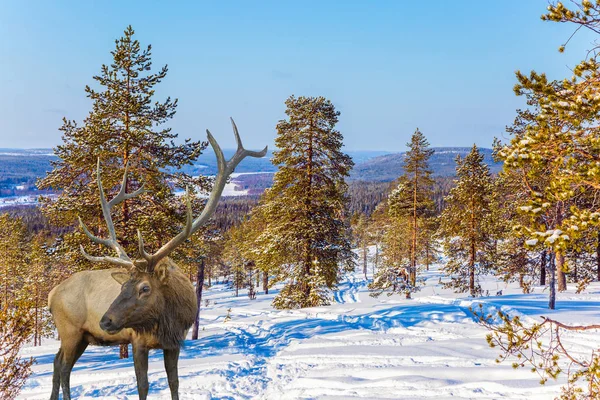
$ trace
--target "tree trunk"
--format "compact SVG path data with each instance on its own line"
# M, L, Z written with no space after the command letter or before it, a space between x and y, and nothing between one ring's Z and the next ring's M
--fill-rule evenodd
M412 238L411 265L411 284L414 288L416 285L417 263L416 257L417 245L417 231L418 227L417 222L417 199L418 177L418 168L415 168L415 179L414 183L413 204L413 227Z
M566 275L563 270L564 264L564 256L559 250L555 255L555 266L557 277L558 284L557 290L560 292L567 290Z
M474 241L472 241L471 244L471 248L469 264L469 288L470 294L473 298L475 295L475 257L476 249Z
M379 249L379 247L378 243L376 243L375 260L373 271L373 274L375 274L376 268L378 268ZM599 262L599 272L600 270L600 261ZM599 278L600 276L600 271L599 273ZM598 242L600 243L600 241ZM600 246L600 244L598 245ZM598 259L600 260L600 258ZM600 281L600 278L599 279Z
M599 229L597 236L597 245L596 249L597 253L596 257L597 267L597 280L600 281L600 231Z
M204 282L205 264L204 258L202 258L199 266L197 270L197 275L196 294L198 307L196 312L194 326L193 324L192 340L197 340L199 332L199 318L202 298L203 284Z
M268 294L268 274L265 272L263 272L263 290L265 294Z
M311 214L313 174L313 159L314 155L313 142L313 129L312 122L309 125L309 140L307 154L307 168L306 172L308 181L308 185L305 194L304 202L306 214L307 216ZM310 238L306 238L305 248L304 273L303 286L304 284L304 292L307 299L309 298L311 288L308 282L311 273L312 253L311 255L312 244Z
M311 267L310 252L307 247L306 254L304 264L304 280L303 278L304 292L307 299L310 294L310 286L308 282L309 278L311 274Z
M363 270L365 278L366 281L367 279L367 254L368 248L364 247L363 250Z
M549 309L553 310L554 308L555 310L556 294L556 266L554 260L554 256L551 252L550 257L550 271L549 269L550 275L550 280L549 284L550 288L549 299Z
M519 287L522 288L523 288L524 284L524 275L523 273L519 273Z
M39 323L38 319L39 303L38 289L38 285L36 285L35 288L35 322L34 343L34 347L38 345L38 341L39 341L39 345L41 345L41 341L39 337Z
M234 281L235 286L235 296L238 297L239 295L239 271L236 271L235 278L234 276L235 282Z
M475 197L471 196L470 225L471 225L470 240L470 249L469 272L469 288L470 294L473 298L475 295L475 260L476 256L475 227L475 209L474 198Z
M547 259L547 252L545 249L541 254L541 258L540 279L540 285L545 287L546 283L546 279Z

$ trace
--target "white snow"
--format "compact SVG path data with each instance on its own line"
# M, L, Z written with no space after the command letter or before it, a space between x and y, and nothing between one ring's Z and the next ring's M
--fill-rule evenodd
M26 195L24 196L2 197L0 197L0 208L19 205L33 205L37 204L37 196L33 195Z
M474 299L442 289L439 279L445 280L437 265L422 274L426 279L426 286L409 301L398 295L370 298L361 266L347 276L333 295L334 301L331 306L297 310L275 310L269 305L278 289L265 296L261 290L255 300L250 300L243 291L238 298L222 284L216 284L206 291L201 312L201 340L185 340L179 365L181 399L499 399L551 399L558 395L565 378L539 386L539 377L526 369L513 370L510 362L494 363L499 351L489 348L485 340L486 330L475 322L469 307L481 304L486 313L499 309L513 314L518 313L526 323L538 320L540 315L548 315L568 323L600 323L600 284L593 283L584 294L574 294L574 288L558 295L556 311L547 310L547 290L535 286L532 294L521 294L514 284L506 285L488 276L481 285L492 294L502 289L504 296L491 296ZM117 348L94 347L90 346L75 366L71 379L72 393L79 399L138 399L132 359L119 360ZM24 348L23 355L38 358L33 373L20 395L19 399L48 399L51 386L53 357L60 345L56 340L46 340L42 346ZM170 399L161 351L152 351L149 365L150 399ZM584 338L576 335L569 337L570 346L587 354L600 343L600 333L592 333ZM231 319L224 323L229 308ZM373 269L369 264L369 279Z
M24 195L20 196L0 197L0 208L12 206L25 205L34 205L38 204L39 195ZM44 196L53 200L57 198L57 194L44 194Z
M273 173L271 172L245 172L243 173L233 173L230 175L231 179L226 184L223 190L222 195L223 197L240 196L244 196L248 195L249 191L245 189L237 190L235 186L239 184L235 179L243 175L253 175L258 174ZM186 192L182 189L178 189L175 194L179 196L183 195ZM202 194L198 197L208 197L208 194Z

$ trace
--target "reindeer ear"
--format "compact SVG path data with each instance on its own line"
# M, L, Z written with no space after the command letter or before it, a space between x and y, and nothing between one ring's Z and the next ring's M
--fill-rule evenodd
M113 272L111 275L118 283L122 285L124 282L128 281L131 277L131 275L130 274L125 272L117 271L118 272Z
M160 262L158 266L156 267L154 271L154 275L160 282L164 284L168 281L171 270L172 269L170 263L166 262Z

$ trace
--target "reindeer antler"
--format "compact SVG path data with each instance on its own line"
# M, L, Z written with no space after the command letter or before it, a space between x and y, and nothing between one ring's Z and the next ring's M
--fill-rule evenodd
M192 221L192 213L191 204L189 198L189 193L186 189L187 199L187 217L185 229L159 249L156 253L152 254L147 253L144 249L144 242L140 231L138 230L140 256L147 262L146 269L147 272L152 272L159 261L167 256L178 246L186 240L201 227L207 223L214 213L228 178L234 170L237 165L247 156L259 158L264 157L268 151L268 146L261 151L257 152L244 149L237 127L233 119L231 118L232 125L237 144L237 148L236 152L230 160L226 161L223 153L219 145L208 129L207 131L207 137L217 157L218 171L212 191L202 212L196 219Z
M123 201L134 197L144 192L143 186L131 194L125 192L127 180L128 165L126 164L121 187L118 194L107 203L101 181L100 160L98 160L97 173L97 179L100 192L100 201L104 218L109 232L109 238L105 239L96 236L91 233L79 217L79 222L85 234L95 243L104 245L111 248L117 253L118 257L104 256L100 257L90 256L81 245L81 251L85 258L94 262L106 262L123 267L134 267L152 273L159 261L166 257L178 246L186 240L202 226L206 224L213 215L228 178L240 162L247 156L259 158L266 155L268 147L259 152L244 150L235 121L231 121L237 144L237 151L230 160L226 161L223 152L211 133L207 130L208 139L217 157L218 171L212 191L202 212L194 221L189 192L186 187L186 195L187 213L186 224L183 230L153 254L147 253L144 247L144 242L140 231L138 229L139 255L143 260L132 261L117 240L114 225L110 214L111 208Z
M85 234L95 243L107 246L111 248L117 253L118 257L103 256L99 257L92 256L87 253L81 244L80 249L84 257L90 261L95 262L106 262L124 267L132 267L134 264L117 240L114 224L111 215L111 209L119 203L137 196L144 192L144 186L131 193L126 193L128 168L129 164L126 163L120 190L116 196L107 203L101 180L101 171L100 160L98 157L97 168L97 180L100 196L100 200L103 216L107 224L109 238L105 239L96 236L91 233L80 217L78 217L80 225Z

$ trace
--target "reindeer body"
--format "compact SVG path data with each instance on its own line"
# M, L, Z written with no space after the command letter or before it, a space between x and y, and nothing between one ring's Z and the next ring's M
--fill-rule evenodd
M61 339L66 337L72 332L78 332L87 343L93 345L109 346L132 343L143 343L148 349L174 347L174 340L168 337L158 337L159 330L137 330L133 328L124 328L113 334L108 333L100 327L100 322L112 304L121 292L122 285L113 278L113 273L128 273L125 269L114 268L105 270L83 271L75 274L54 288L48 296L48 304ZM185 337L194 320L195 313L198 306L194 288L186 275L182 273L176 265L169 260L169 293L177 293L177 298L164 302L164 306L147 315L160 315L156 322L164 322L175 329L182 332L174 337ZM169 320L182 314L186 314L176 321ZM178 307L178 312L168 308L173 308ZM165 296L164 290L159 294Z
M142 312L143 316L137 323L123 320L124 327L112 334L101 328L101 322L109 315L116 313L127 315L133 312L132 307L126 309L116 301L125 290L115 276L130 276L127 270L119 268L78 272L54 288L49 294L48 303L61 340L61 347L55 359L52 399L57 399L61 383L63 387L64 398L68 399L69 374L74 364L89 345L111 346L131 343L133 347L134 361L140 398L145 399L148 391L147 372L148 349L163 349L165 353L165 366L169 380L169 385L174 392L172 398L177 400L177 362L180 345L194 321L198 305L193 285L189 280L170 259L164 259L156 269L156 277L140 273L137 278L141 281L149 283L153 288L152 296L161 297Z
M187 219L184 229L153 254L146 252L141 232L138 230L139 258L134 260L128 256L124 249L118 242L111 213L113 207L144 192L143 186L132 193L127 193L127 163L120 190L109 202L105 197L101 176L100 159L97 166L97 180L102 211L108 230L108 238L95 237L79 218L81 229L92 242L111 248L117 256L92 256L81 246L82 255L90 261L109 263L122 268L116 269L78 272L54 288L49 295L49 305L61 342L61 347L55 358L51 400L57 400L61 386L64 400L70 400L70 376L72 368L89 344L104 345L132 344L136 377L140 400L146 400L148 391L148 350L154 348L163 349L165 368L172 398L178 400L178 375L177 366L181 344L196 318L198 306L194 288L190 281L168 257L172 251L208 222L214 213L228 178L239 163L246 157L262 157L267 153L267 148L259 152L244 150L235 122L231 120L238 148L230 160L226 161L220 147L207 129L207 136L217 158L218 172L213 189L200 216L193 220L189 192L187 198Z
M48 304L57 328L59 336L62 340L68 336L70 332L79 331L89 344L100 345L113 345L131 343L136 335L134 329L127 328L115 334L111 335L100 328L100 321L112 303L117 297L121 290L121 285L111 276L113 272L127 272L123 269L108 269L104 270L82 271L73 275L51 290L48 297Z

